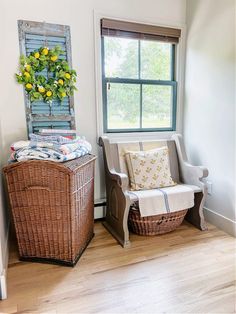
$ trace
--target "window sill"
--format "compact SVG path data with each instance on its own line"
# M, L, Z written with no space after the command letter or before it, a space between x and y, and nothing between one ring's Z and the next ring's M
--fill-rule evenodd
M106 136L112 141L128 141L147 140L168 139L169 139L173 136L172 135L178 133L175 131L162 131L160 132L142 132L122 133L105 133L101 136Z

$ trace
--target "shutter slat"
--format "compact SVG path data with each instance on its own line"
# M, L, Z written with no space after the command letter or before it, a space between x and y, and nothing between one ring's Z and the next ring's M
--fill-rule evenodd
M39 48L27 48L26 51L27 56L28 55L32 52L34 52L34 51L39 49L41 46L37 47ZM60 55L59 60L67 60L67 59L66 55Z
M45 40L45 38L49 38L50 37L50 40L53 42L60 42L64 43L66 42L66 38L64 37L50 36L45 36L38 34L32 34L26 33L25 35L26 41L27 39L40 40Z
M47 76L47 70L43 70L43 71L36 73L39 75Z
M60 109L55 108L52 110L49 109L51 108L43 107L45 108L39 107L34 107L36 108L32 108L32 112L33 116L35 113L36 115L39 114L47 114L49 115L50 113L56 115L69 115L70 113L70 109L69 111L68 107L61 107Z
M26 40L26 43L32 45L40 46L44 46L45 44L46 39L45 41L45 39L39 40L35 40L31 39L33 40L29 39L31 40ZM63 47L65 43L63 42L57 41L59 42L54 41L54 42L50 40L50 44L53 46L58 45Z
M27 43L27 47L31 47L26 49L31 50L37 50L41 47L45 45L45 43L43 42L37 43L39 44L28 42ZM48 42L46 46L51 49L55 47L56 45L56 44L50 42L49 44ZM57 45L60 46L61 48L61 50L65 52L66 50L64 49L66 48L61 45Z
M45 121L47 122L32 122L32 126L33 130L34 133L38 133L41 129L54 129L69 130L70 128L70 123L68 122L55 121L51 122L49 121Z
M69 101L68 97L64 99L61 101L62 102L53 100L51 107L51 109L50 110L50 105L44 102L40 101L36 101L32 103L32 114L49 114L50 116L50 112L53 115L68 115L70 114L70 110Z
M52 105L62 105L60 104L64 105L67 105L69 100L69 99L70 98L66 97L61 101L53 99L55 100L52 100ZM45 105L45 106L49 106L49 104L41 101L36 101L31 104L33 105L37 105L41 103Z

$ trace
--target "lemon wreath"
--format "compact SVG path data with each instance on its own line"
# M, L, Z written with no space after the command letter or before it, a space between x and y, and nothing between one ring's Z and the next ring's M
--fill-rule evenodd
M76 71L70 68L67 61L58 58L65 53L63 51L60 46L57 46L51 49L46 47L42 47L26 56L22 55L20 58L20 70L16 77L18 83L23 84L26 91L29 96L31 102L39 100L42 100L46 102L52 102L53 99L59 99L61 100L65 97L73 95L74 91L76 89L75 85L76 81Z

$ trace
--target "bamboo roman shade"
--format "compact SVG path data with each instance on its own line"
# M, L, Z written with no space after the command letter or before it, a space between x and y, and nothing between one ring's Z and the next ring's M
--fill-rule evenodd
M103 18L105 19L101 19L101 30L102 36L125 37L137 39L142 39L162 41L167 42L174 43L178 43L181 35L181 31L180 29L165 27L136 23L116 20L109 19Z

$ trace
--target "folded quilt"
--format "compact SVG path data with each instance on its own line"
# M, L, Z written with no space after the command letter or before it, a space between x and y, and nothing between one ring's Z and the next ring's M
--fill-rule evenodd
M23 148L18 150L13 153L11 157L11 161L24 161L33 159L42 160L46 160L58 162L62 162L71 160L85 155L91 152L87 148L83 147L81 147L74 151L66 155L49 148L39 147L37 148Z
M46 142L43 141L43 142L24 141L19 141L17 142L16 142L11 145L11 149L12 151L16 151L20 149L29 148L41 148L39 147L50 148L55 149L55 150L59 148L59 145L56 145L52 143Z
M43 135L33 134L33 133L29 135L31 141L36 142L45 142L62 145L63 144L69 143L73 143L77 142L80 138L78 135L75 139L71 139L63 136L57 135L51 135L45 136L47 135Z
M190 208L194 206L194 191L191 187L180 184L179 185L164 188L147 190L133 191L129 193L136 195L139 202L139 208L141 217L153 216L154 215L164 214Z
M90 153L92 149L91 144L84 139L80 139L79 137L75 143L69 143L61 145L59 149L65 155L69 154L75 151L81 147L83 147L89 151Z
M76 141L72 141L67 143L62 144L62 145L50 142L46 142L45 139L41 142L37 141L20 141L16 142L11 145L11 149L12 151L16 151L20 149L29 149L46 148L50 148L61 153L66 155L71 153L81 148L82 147L86 148L87 150L91 152L91 144L84 139L79 138L81 137L77 137Z
M62 162L74 159L90 153L92 149L91 144L87 142L84 138L77 137L77 138L72 140L65 138L61 136L43 136L32 134L30 134L30 141L20 141L16 142L11 145L11 149L13 152L10 158L10 162L13 161L21 161L33 159L45 160L49 160L58 162Z

